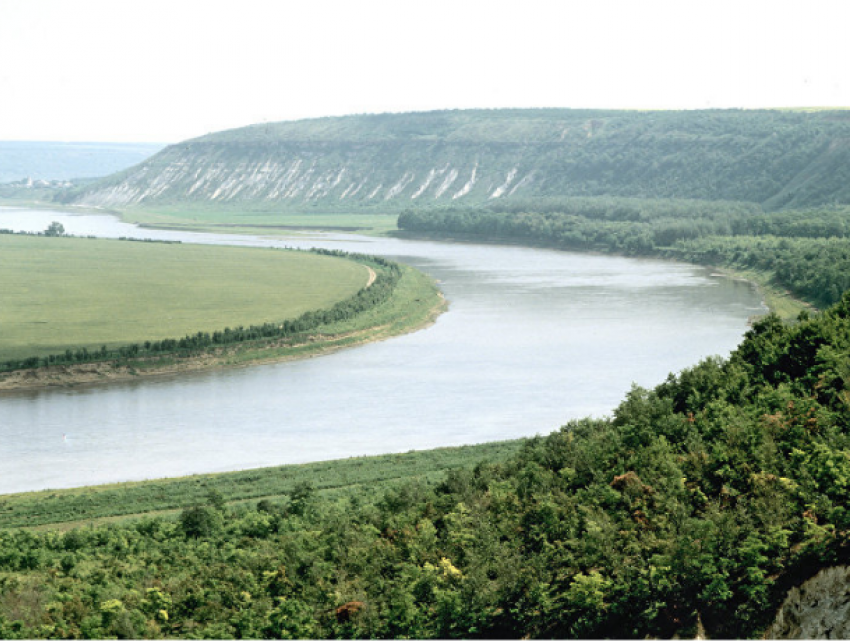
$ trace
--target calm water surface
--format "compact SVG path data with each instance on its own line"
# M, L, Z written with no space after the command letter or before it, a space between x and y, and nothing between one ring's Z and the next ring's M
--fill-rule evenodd
M336 234L280 239L143 230L110 217L0 208L0 228L40 231L59 220L69 234L174 239L193 242L270 246L328 247L379 254L416 266L438 279L451 307L433 326L412 334L303 361L83 388L11 393L0 395L0 493L229 470L498 440L548 433L572 418L609 415L633 383L648 387L712 354L726 355L740 342L750 316L765 311L755 291L747 284L715 276L698 267L664 262L500 246L382 239Z

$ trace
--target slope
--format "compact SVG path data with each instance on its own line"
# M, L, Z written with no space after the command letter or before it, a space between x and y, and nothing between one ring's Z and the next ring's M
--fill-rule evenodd
M408 206L426 207L540 197L617 196L745 201L769 208L789 208L850 201L850 115L846 112L721 111L647 112L543 109L539 110L455 111L350 116L258 125L212 134L170 146L141 164L61 197L67 203L123 209L188 204L243 211L338 210L397 211Z

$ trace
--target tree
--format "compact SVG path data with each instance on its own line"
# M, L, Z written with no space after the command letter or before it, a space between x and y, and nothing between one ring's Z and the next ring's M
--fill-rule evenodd
M179 518L181 527L188 538L199 538L209 536L219 530L221 525L221 519L217 512L213 509L205 506L196 506L183 509Z
M56 221L52 221L46 229L44 233L45 236L54 237L63 236L65 232L64 226L60 223Z
M304 515L307 508L315 493L315 489L309 481L301 481L296 484L291 493L290 498L290 502L288 508L289 513L300 516Z

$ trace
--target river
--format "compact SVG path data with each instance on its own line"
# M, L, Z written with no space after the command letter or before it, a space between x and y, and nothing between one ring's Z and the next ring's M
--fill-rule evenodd
M766 311L753 287L715 274L699 267L668 262L505 246L377 238L345 234L319 234L282 238L203 234L141 229L110 217L0 207L0 228L42 232L52 220L61 222L70 235L121 236L257 246L326 247L377 254L415 266L437 279L451 307L433 326L411 334L300 361L84 387L0 394L0 493L187 475L509 439L551 432L572 418L609 415L634 383L648 387L709 355L727 355L740 341L750 316Z

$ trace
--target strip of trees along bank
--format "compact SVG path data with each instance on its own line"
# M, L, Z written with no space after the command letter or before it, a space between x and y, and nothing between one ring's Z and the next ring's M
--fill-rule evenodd
M345 258L372 267L377 273L374 282L358 291L355 295L337 303L328 309L308 311L296 318L258 325L230 327L210 332L202 331L176 339L149 340L112 349L105 346L92 350L82 347L51 355L8 360L0 363L0 371L41 368L72 364L121 360L169 355L183 357L195 355L211 349L252 342L286 340L294 345L306 340L308 334L325 325L350 319L376 307L390 298L402 274L399 264L376 256L323 249L310 249L311 253Z
M823 308L836 303L850 286L850 206L832 206L809 210L763 211L757 204L738 202L595 197L549 199L489 205L485 207L408 210L400 215L398 225L402 230L474 237L550 246L562 249L600 251L639 256L657 256L708 265L764 272L778 288L788 289L794 296Z

